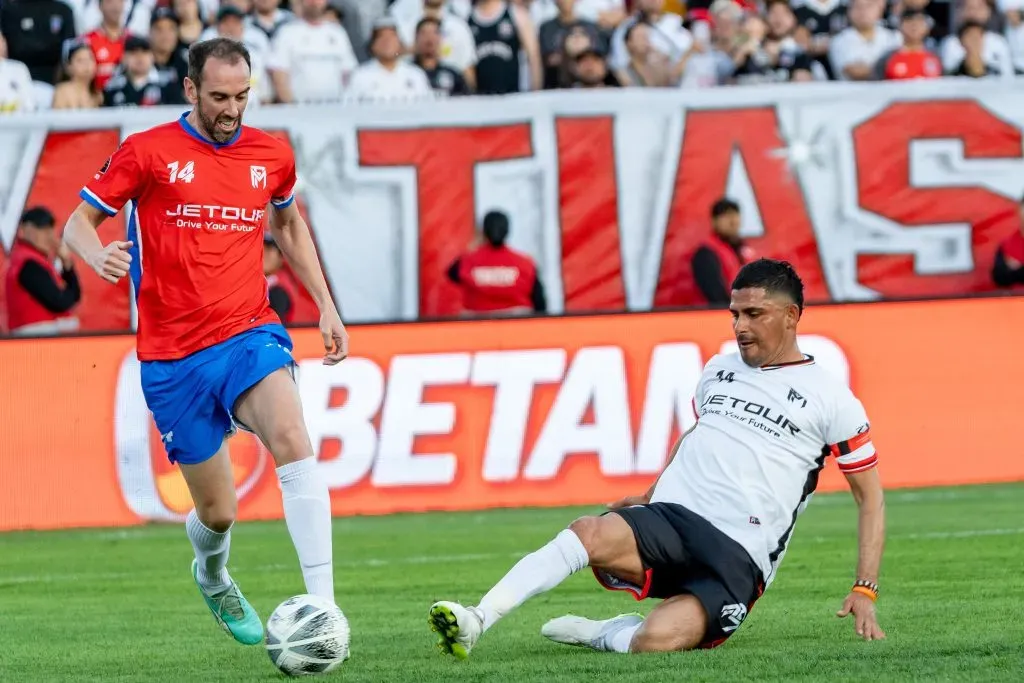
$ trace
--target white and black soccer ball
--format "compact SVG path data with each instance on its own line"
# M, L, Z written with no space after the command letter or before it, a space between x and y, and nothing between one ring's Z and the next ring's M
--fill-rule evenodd
M326 599L308 594L292 597L280 604L268 619L266 631L266 648L271 660L279 670L290 676L311 675L329 672L343 663L349 657L350 629L346 617L338 606Z

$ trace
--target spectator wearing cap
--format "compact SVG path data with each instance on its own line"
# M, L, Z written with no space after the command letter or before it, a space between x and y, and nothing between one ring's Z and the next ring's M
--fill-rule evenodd
M884 80L900 80L941 77L943 73L941 61L937 55L926 47L925 43L931 29L931 19L924 11L917 9L907 9L902 12L900 20L900 29L902 37L902 46L883 56L877 64L878 78Z
M274 97L272 86L266 68L265 53L257 50L250 50L250 81L251 89L249 97L249 104L258 104L272 102ZM244 34L246 30L245 15L236 6L225 4L220 7L217 14L216 24L217 36L245 43ZM257 30L250 27L250 31Z
M997 249L992 268L991 275L994 284L1000 288L1024 291L1024 199L1022 199L1019 209L1019 225L1016 231L1000 243Z
M950 2L931 2L931 0L894 0L889 6L886 24L889 28L900 30L902 16L905 11L917 10L925 13L931 19L929 34L925 41L925 47L938 53L938 41L944 38L949 34L950 22Z
M274 38L279 28L293 20L295 16L291 11L281 8L281 0L253 0L253 11L246 19L247 25L262 31L269 41Z
M149 35L155 67L165 88L165 104L185 104L185 100L183 83L188 71L188 48L181 43L178 34L180 24L176 14L168 7L159 7L152 14Z
M358 64L348 35L337 23L325 21L326 0L297 0L298 18L280 27L272 43L270 56L267 63L278 100L285 103L296 102L335 101L341 99L350 75Z
M174 97L174 93L168 91L154 65L153 55L148 39L137 36L129 36L126 40L122 66L109 81L103 93L103 106L111 107L137 106L142 107L162 105Z
M654 53L659 53L672 64L678 63L689 50L693 41L692 34L684 27L682 17L678 14L663 11L663 0L634 0L633 6L635 9L632 15L618 25L611 39L610 65L614 69L623 69L628 65L629 57L625 42L625 33L636 23L646 23L651 27L650 40Z
M402 101L420 99L430 96L433 91L425 72L419 66L401 59L402 49L395 22L391 19L380 19L375 25L368 48L372 58L354 71L346 96L361 101Z
M5 284L6 307L8 314L8 328L14 335L50 335L75 326L66 314L81 300L81 291L70 252L56 233L54 216L46 207L38 206L26 210L21 218L15 243L11 249ZM57 258L62 265L59 273L54 265Z
M264 233L263 268L267 283L269 304L284 324L294 323L295 302L297 301L298 295L289 277L282 277L282 272L285 264L283 254L269 231Z
M979 23L986 27L982 43L982 55L986 63L1004 78L1009 79L1014 76L1014 58L1006 38L987 27L993 20L992 8L986 0L963 0L959 14L960 20ZM950 35L940 44L940 56L945 71L953 71L964 58L965 50L957 35ZM1020 58L1024 64L1024 54Z
M52 84L56 82L61 61L63 43L74 38L76 34L72 9L59 0L40 0L12 2L8 0L0 3L0 32L6 39L6 58L24 64L28 69L32 80Z
M607 51L607 39L597 24L592 21L581 18L577 12L578 0L554 0L557 7L557 15L539 26L539 45L544 68L544 89L553 89L565 86L564 77L568 66L562 62L567 39L573 36L582 34L587 39L589 44Z
M499 315L520 315L535 312L544 314L547 310L545 292L535 263L532 258L507 246L510 229L508 216L504 212L490 211L485 215L482 226L483 239L452 263L447 272L448 279L462 291L462 316L467 317L483 317Z
M829 55L832 67L832 74L838 80L866 81L875 79L877 74L877 63L883 55L899 47L901 36L881 24L883 5L879 0L851 0L849 15L851 26L839 33L830 43Z
M984 59L984 40L986 29L983 24L973 21L966 21L960 27L957 34L965 53L958 66L949 73L953 76L961 76L973 78L980 78L999 77L999 72Z
M84 35L84 39L92 49L97 63L96 85L99 90L104 90L108 82L117 70L122 61L125 49L125 44L128 34L122 23L122 17L125 5L125 0L98 0L98 5L102 18L100 25L94 30Z
M440 23L437 19L425 17L418 22L416 32L413 64L423 70L434 91L444 96L457 96L470 95L471 91L462 73L440 59L441 34Z
M439 27L439 42L438 57L442 63L459 71L470 88L475 87L476 79L475 69L477 62L476 44L473 34L466 21L449 10L449 0L421 0L420 12L410 13L403 19L395 18L400 38L407 51L414 51L420 20L424 18L435 19Z
M613 73L609 70L605 53L595 46L588 46L576 55L573 73L575 78L573 87L591 89L591 88L620 87L620 83Z
M688 303L724 306L729 304L731 283L743 265L757 258L755 252L740 236L742 220L739 204L729 198L723 197L714 203L711 210L712 233L695 252L690 260L695 288L695 300Z
M65 56L63 60L62 81L55 87L52 109L87 109L101 107L103 99L102 94L95 86L96 64L95 58L90 47L83 40L75 40L65 44Z
M5 38L0 34L0 114L14 111L28 112L33 111L36 107L31 76L28 69L23 63L7 58L7 44Z

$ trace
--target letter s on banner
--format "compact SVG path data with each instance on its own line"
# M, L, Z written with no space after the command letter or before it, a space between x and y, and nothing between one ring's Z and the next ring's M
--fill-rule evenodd
M932 101L894 103L853 130L858 182L859 206L906 227L966 223L970 225L973 268L966 272L929 276L916 273L913 255L861 255L858 260L858 281L883 295L900 297L953 295L992 290L989 274L998 242L1011 234L1018 224L1017 201L980 187L917 188L911 185L911 142L917 140L956 139L962 141L964 160L1019 159L1022 152L1022 136L1018 127L1000 118L974 100Z

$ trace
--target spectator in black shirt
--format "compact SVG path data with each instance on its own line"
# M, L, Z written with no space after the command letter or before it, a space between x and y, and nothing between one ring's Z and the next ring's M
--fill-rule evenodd
M439 56L441 42L440 23L436 18L424 18L417 24L415 40L415 56L414 63L425 72L432 88L436 91L449 96L470 95L470 90L464 77L458 70L448 65L441 63Z
M122 66L109 81L104 91L104 107L139 106L155 106L173 102L174 94L166 88L154 66L153 54L148 39L130 35L126 40Z
M61 328L57 320L79 302L81 293L70 250L62 244L55 230L54 215L45 207L32 207L22 215L18 229L18 238L11 251L9 268L6 277L6 293L9 329L15 334L56 334ZM59 276L53 264L56 257L60 259L62 268Z
M185 104L183 80L188 70L188 48L179 41L178 32L180 24L178 18L170 8L160 6L151 15L149 37L153 55L154 64L165 90L165 98L162 104Z
M9 59L24 63L28 68L33 80L53 84L57 82L58 72L62 59L62 49L64 42L75 37L74 13L69 6L59 0L25 0L15 1L5 0L0 3L0 32L7 38Z
M544 89L554 89L566 87L565 76L568 65L563 63L566 38L571 35L581 34L589 38L589 44L595 46L603 52L607 52L608 46L606 36L595 23L578 18L575 13L575 0L556 0L558 15L540 26L539 33L540 48L544 71Z

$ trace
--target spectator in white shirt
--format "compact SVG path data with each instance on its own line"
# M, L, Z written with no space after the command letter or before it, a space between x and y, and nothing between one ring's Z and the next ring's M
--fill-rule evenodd
M676 14L662 10L664 0L635 0L636 13L618 25L611 39L611 52L608 62L612 70L623 70L628 67L630 59L625 40L625 36L630 27L637 23L647 23L651 28L649 38L652 49L668 58L673 64L678 63L689 50L693 42L691 34L683 25L683 18Z
M294 19L294 13L280 8L280 0L253 0L253 12L246 20L246 24L262 31L270 41L274 38L279 28Z
M433 90L424 71L419 67L402 59L402 47L395 22L389 19L377 21L371 35L369 48L372 56L371 60L359 66L353 74L345 98L373 102L426 99L433 96Z
M852 0L848 11L851 26L838 33L830 43L829 56L835 78L839 80L854 80L861 81L874 79L876 64L882 55L899 47L903 43L900 35L893 31L884 27L881 21L884 8L883 0Z
M1024 50L1019 54L1014 54L1011 50L1011 44L1002 35L986 29L982 44L982 55L985 62L991 69L1005 78L1011 78L1014 74L1014 61L1024 66ZM949 35L940 44L940 56L943 67L947 72L956 70L965 57L965 50L957 35ZM965 22L969 21L988 25L992 18L992 9L986 0L963 0L960 10L960 21ZM1006 33L1013 39L1016 31L1011 21ZM1024 49L1024 43L1020 43L1020 47Z
M0 34L0 113L7 113L17 111L26 112L35 111L35 104L32 81L29 71L26 65L18 61L8 59L7 43L2 34Z
M297 4L301 17L280 27L273 41L268 66L279 101L287 103L337 100L341 98L350 75L358 64L350 40L344 29L335 22L325 21L326 0L300 0Z
M439 58L449 66L455 68L462 74L471 89L475 86L475 67L477 60L476 43L472 32L466 21L448 10L448 0L422 0L419 13L409 12L407 17L395 20L398 28L399 36L406 51L411 52L415 43L417 26L421 19L428 18L436 19L440 23L441 41Z
M265 32L254 25L244 22L245 17L252 11L252 0L222 0L212 25L205 29L200 37L200 41L208 40L222 35L219 29L219 25L223 19L222 12L226 10L230 11L229 17L232 21L237 17L242 24L240 36L230 36L235 40L241 40L251 54L258 54L260 59L265 62L270 48L270 42Z
M248 101L250 106L273 101L273 91L266 70L265 52L250 50L250 93ZM245 16L236 6L225 4L218 11L215 28L217 32L217 36L234 40L244 42L243 36L246 29Z

